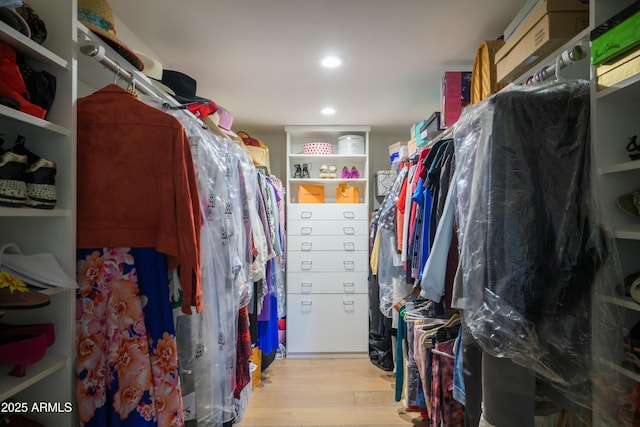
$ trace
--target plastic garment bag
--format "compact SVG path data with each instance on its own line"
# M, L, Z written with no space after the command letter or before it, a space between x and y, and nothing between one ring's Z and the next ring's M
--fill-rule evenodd
M378 275L380 302L380 311L387 317L392 317L394 303L411 291L411 285L406 285L403 264L397 251L396 218L396 207L400 190L408 171L405 167L400 172L373 220L377 225L377 237L380 241L378 264Z
M459 226L460 265L456 279L462 287L457 304L463 311L465 323L482 349L492 356L508 358L528 369L577 404L587 405L591 395L591 295L610 254L610 245L606 240L594 200L594 189L590 179L589 83L584 80L505 90L467 109L456 126L455 138L456 154L457 218Z

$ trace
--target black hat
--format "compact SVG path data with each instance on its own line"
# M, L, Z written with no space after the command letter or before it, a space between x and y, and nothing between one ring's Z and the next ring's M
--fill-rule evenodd
M202 103L207 103L211 100L196 96L197 83L195 79L181 72L177 71L164 69L163 71L161 83L167 86L175 92L174 98L182 103L191 103L195 102Z

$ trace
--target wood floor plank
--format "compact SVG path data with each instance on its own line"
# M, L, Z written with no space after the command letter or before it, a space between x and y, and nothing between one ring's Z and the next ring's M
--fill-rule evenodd
M262 382L252 393L246 413L238 426L243 427L335 427L341 426L376 427L428 426L418 413L405 411L401 403L394 401L395 379L393 373L383 371L371 364L368 359L276 359L264 373Z

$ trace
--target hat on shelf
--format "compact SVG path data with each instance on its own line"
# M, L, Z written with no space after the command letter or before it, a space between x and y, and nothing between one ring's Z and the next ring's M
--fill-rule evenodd
M46 40L47 34L47 30L45 22L41 19L37 12L32 8L25 2L21 2L23 6L16 7L16 11L26 22L29 28L31 33L30 38L38 44L42 44Z
M163 67L160 61L145 54L137 51L133 52L138 56L143 63L144 66L143 71L144 74L151 79L151 83L159 89L171 95L175 95L175 92L169 87L161 82L163 73Z
M117 38L115 26L115 17L111 8L106 0L78 0L77 19L108 44L130 63L139 70L143 70L144 64L136 54L126 46L126 44Z
M219 105L218 106L217 110L212 114L202 119L205 124L214 129L218 129L228 136L238 138L238 135L233 131L231 129L234 117L227 109Z
M27 37L31 38L31 31L29 26L25 19L12 7L0 7L0 20L21 33Z
M616 201L617 206L624 212L628 214L636 217L640 217L640 187L636 187L629 193L623 195L619 197Z
M177 71L164 69L162 75L161 83L162 83L172 89L175 93L174 98L178 101L184 104L191 103L207 103L211 100L196 96L197 84L196 80L184 73Z

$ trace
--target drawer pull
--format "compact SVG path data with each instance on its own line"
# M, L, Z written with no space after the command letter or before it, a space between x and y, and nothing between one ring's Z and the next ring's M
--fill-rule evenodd
M312 227L307 226L303 226L301 229L301 234L304 235L311 235L312 233Z
M343 244L345 252L346 251L354 251L355 249L355 243L353 242L344 242Z
M355 230L354 227L343 227L344 234L347 235L353 235L355 234Z
M305 301L301 301L301 305L304 306L310 306L312 305L312 301L311 301L303 300Z
M311 270L312 266L312 261L306 260L305 261L301 261L301 269L304 270Z
M355 268L355 262L353 261L343 261L344 268L347 270L354 270Z
M312 283L308 282L304 282L300 283L302 293L311 293Z
M355 213L352 211L344 211L343 214L344 218L351 219L355 218Z
M311 251L312 247L312 242L302 242L301 245L301 250L304 251Z
M355 301L351 300L344 300L343 303L344 305L348 305L353 306L355 305Z
M310 211L302 211L300 215L301 218L304 219L308 219L312 217L312 212Z
M355 291L355 283L353 282L343 282L343 285L345 292L352 293L356 292Z

